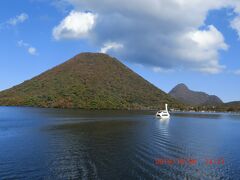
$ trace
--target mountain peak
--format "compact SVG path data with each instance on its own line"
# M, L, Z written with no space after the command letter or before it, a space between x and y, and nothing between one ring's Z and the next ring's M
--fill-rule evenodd
M181 83L174 87L169 93L172 97L183 103L190 105L215 105L224 103L222 101L222 100L218 97L214 95L208 95L207 93L203 92L199 92L190 90L185 84Z
M172 89L183 89L188 90L190 88L186 87L188 86L183 83L181 83L177 85Z
M86 58L103 57L106 58L110 58L112 57L107 54L98 52L82 52L84 53L80 53L74 56L73 58L79 59Z

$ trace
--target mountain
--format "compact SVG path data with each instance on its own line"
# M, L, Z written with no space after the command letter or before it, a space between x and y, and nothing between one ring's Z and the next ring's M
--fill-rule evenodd
M216 105L224 103L222 101L222 100L218 97L214 95L209 95L203 92L199 92L190 90L185 84L179 84L173 88L169 93L169 95L170 95L177 100L188 105Z
M231 106L240 106L240 101L234 101L230 102L224 104L226 105Z
M218 111L222 111L235 112L240 112L240 101L234 101L232 102L225 103L221 105L220 105L217 107Z
M163 108L165 103L179 108L181 104L164 92L157 88L134 72L116 59L105 54L97 53L83 53L76 56L62 64L53 68L30 80L26 81L21 84L4 91L0 92L0 105L11 106L28 106L43 107L66 108L99 109L153 109L161 107Z

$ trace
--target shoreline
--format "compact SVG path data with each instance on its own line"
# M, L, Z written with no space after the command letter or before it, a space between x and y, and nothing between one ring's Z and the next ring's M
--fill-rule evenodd
M157 107L156 109L141 108L143 109L114 109L96 108L68 108L50 107L32 106L17 106L13 105L13 106L0 105L0 108L28 108L43 109L47 109L64 110L77 110L94 111L130 111L141 111L145 112L150 111L158 111ZM210 114L221 113L236 114L240 114L240 111L202 111L184 110L171 110L168 112L173 113L198 113L205 114L203 113Z

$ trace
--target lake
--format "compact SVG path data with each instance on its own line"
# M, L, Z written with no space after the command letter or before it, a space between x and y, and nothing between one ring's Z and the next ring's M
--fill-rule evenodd
M116 179L240 179L240 145L238 144L240 139L240 115L219 113L220 114L192 113L171 113L171 120L160 120L155 118L155 112L147 111L92 111L30 108L8 107L0 107L0 179Z

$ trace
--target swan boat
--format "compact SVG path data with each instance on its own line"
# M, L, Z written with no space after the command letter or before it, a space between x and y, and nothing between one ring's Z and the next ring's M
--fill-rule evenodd
M169 119L170 117L170 115L168 111L168 104L165 104L165 110L161 110L156 113L156 117L158 117L162 119Z

